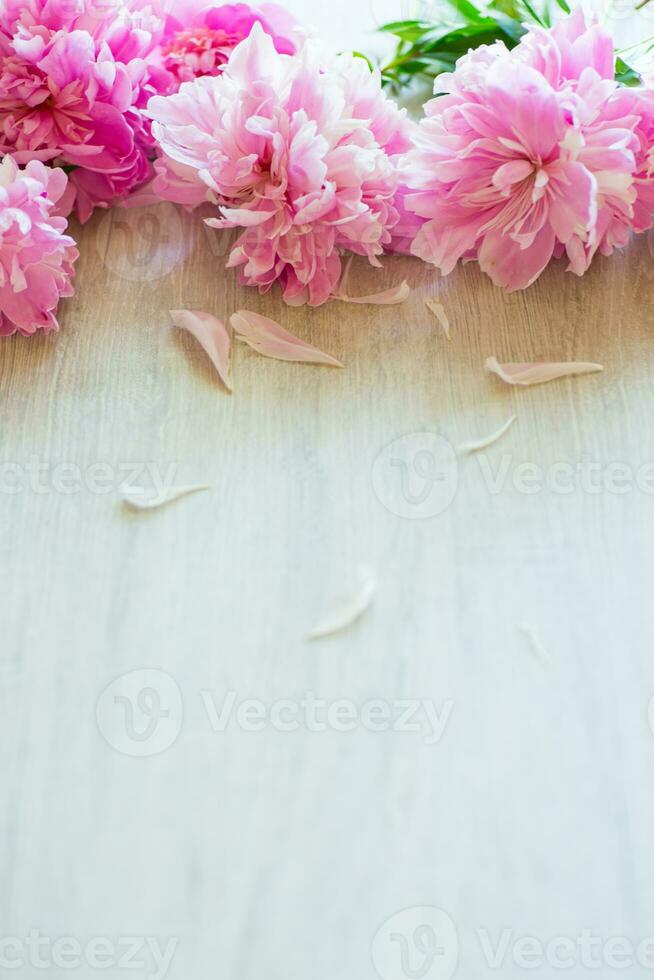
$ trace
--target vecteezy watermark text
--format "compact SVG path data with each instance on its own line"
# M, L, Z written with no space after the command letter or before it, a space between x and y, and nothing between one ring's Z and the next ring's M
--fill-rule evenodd
M347 733L360 729L373 733L389 732L420 735L426 745L435 745L441 741L455 705L450 699L439 708L433 701L426 699L372 699L359 704L345 698L329 701L310 691L299 700L285 698L269 703L254 698L240 699L237 692L231 691L222 699L218 699L209 691L201 691L202 699L212 730L217 733L225 732L232 724L244 731L254 733L261 732L268 728L279 732L292 734L304 730L314 733L336 732Z
M600 461L589 454L584 454L574 461L562 460L544 464L534 460L521 459L511 453L476 453L464 461L463 456L447 438L435 432L421 431L401 436L389 443L378 453L371 466L371 484L376 497L385 508L396 516L410 520L427 520L442 514L455 500L460 490L464 470L477 470L477 490L492 497L507 493L531 496L546 494L561 497L573 495L621 497L635 493L654 497L654 460L645 460L635 463L619 460ZM470 482L464 492L469 492Z
M372 940L371 957L377 973L384 980L452 980L458 973L460 949L464 945L469 963L497 973L518 970L532 971L546 969L559 971L593 971L608 969L622 971L639 968L654 972L654 936L602 935L599 931L584 927L565 934L538 936L507 927L496 930L480 927L471 929L467 936L457 926L449 914L438 907L416 906L396 913L382 924Z
M163 492L174 484L178 468L178 463L169 463L125 461L117 464L95 461L82 466L77 463L64 461L54 462L41 459L38 455L32 455L26 462L0 461L0 494L13 495L29 492L42 496L52 494L73 495L85 492L96 495L104 495L126 487L145 486Z
M60 936L56 938L44 935L37 929L31 929L26 936L0 936L0 971L15 971L29 967L40 970L78 970L82 968L101 971L114 970L141 971L140 975L154 980L164 980L168 973L178 946L178 939L169 939L163 945L154 937L119 937L95 936L83 941L74 936Z
M181 688L171 675L158 669L141 669L124 674L113 681L104 689L96 704L96 723L107 743L122 754L134 757L146 757L161 754L174 745L182 731L185 714L195 713L195 728L199 718L208 733L219 735L234 730L254 734L268 731L289 735L305 732L319 734L330 733L345 734L361 731L373 734L389 733L420 738L426 746L439 745L453 716L454 702L451 698L438 703L424 698L369 699L361 702L346 698L326 699L309 690L296 699L288 697L270 700L241 696L234 690L219 694L205 688L186 700L186 712Z

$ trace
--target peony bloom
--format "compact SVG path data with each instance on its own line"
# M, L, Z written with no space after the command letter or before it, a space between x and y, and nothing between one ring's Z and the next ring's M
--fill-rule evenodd
M654 104L650 93L621 86L615 80L615 52L612 38L605 29L594 20L588 21L582 10L578 10L549 31L534 27L513 55L539 70L557 90L578 132L576 157L597 180L597 223L588 241L583 244L576 236L566 246L572 272L583 274L597 250L606 255L627 244L632 231L641 232L651 227L654 210L654 186L650 156L654 129Z
M511 53L501 44L481 48L460 59L453 74L440 77L439 86L447 94L429 103L412 151L402 160L402 178L408 184L405 206L424 220L411 251L448 274L459 259L475 259L496 284L511 290L525 288L537 278L553 256L568 255L571 272L584 273L598 249L605 255L627 242L631 230L643 230L651 224L652 200L649 151L652 128L652 104L644 94L623 88L614 81L614 54L610 37L579 11L550 31L533 28Z
M293 17L283 8L275 4L267 3L254 7L242 3L218 5L202 0L181 0L167 20L161 46L163 66L174 77L176 88L181 83L205 75L217 75L223 70L233 49L250 34L255 23L260 24L264 31L272 37L277 51L284 54L294 54L297 46L294 37L297 25Z
M256 23L249 38L235 49L222 74L183 84L176 96L152 98L148 110L163 156L157 163L156 191L164 198L193 206L207 200L218 205L221 217L207 222L217 228L244 228L227 265L240 268L242 282L267 291L279 279L287 303L321 305L333 295L341 275L341 252L347 250L367 257L374 265L389 243L400 216L393 201L397 187L395 156L409 148L411 128L404 114L382 94L380 80L362 60L342 55L325 65L309 43L294 58L279 53L261 26Z
M589 237L596 221L596 182L587 169L576 161L568 146L570 129L564 107L559 103L555 90L537 70L519 63L502 50L482 48L460 61L455 74L441 80L448 94L429 103L413 150L406 156L402 173L413 193L407 195L406 205L427 220L415 239L412 252L448 274L460 258L476 258L495 283L511 290L526 287L538 277L553 256L557 241L568 243L575 235L584 243Z
M19 332L28 336L39 330L46 332L58 329L56 313L59 298L72 295L73 264L78 256L73 239L65 234L67 223L65 218L54 216L53 212L65 191L67 180L64 170L48 167L37 161L31 162L23 169L8 155L0 162L0 337Z
M0 0L0 153L11 153L20 164L35 159L72 167L66 203L69 209L75 204L79 218L86 221L96 206L106 207L122 199L151 175L152 144L141 109L153 93L170 88L170 76L159 68L150 67L145 60L154 49L163 25L139 0L4 0Z

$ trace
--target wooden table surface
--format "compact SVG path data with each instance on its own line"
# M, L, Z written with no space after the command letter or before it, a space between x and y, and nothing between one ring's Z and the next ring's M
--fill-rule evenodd
M155 210L98 214L81 232L76 297L65 305L59 336L3 339L0 348L0 558L0 762L2 766L0 936L23 940L33 929L50 938L175 941L170 980L408 980L450 980L457 962L462 980L498 975L484 952L484 935L495 945L510 930L502 980L526 974L515 939L592 936L636 943L654 934L652 856L654 758L652 566L654 547L654 236L641 236L622 255L598 260L582 281L554 265L530 291L505 297L471 264L443 280L415 259L389 259L380 273L355 265L352 284L364 292L408 279L414 291L406 305L387 309L333 304L318 311L286 309L277 294L262 299L223 270L225 244L193 217L164 204ZM242 306L268 314L346 363L345 371L275 362L237 348L234 395L225 394L195 340L171 328L168 310L199 308L225 317ZM516 391L485 375L484 359L589 360L604 364L605 373ZM304 639L332 595L351 590L361 562L373 568L380 586L373 606L352 630L316 643ZM134 476L210 485L210 490L148 515L131 514L119 503L118 486ZM306 12L337 44L351 15L360 35L397 4L319 6L307 0ZM451 446L490 433L513 414L517 421L500 444L454 464ZM452 325L451 344L423 302L438 296ZM572 977L615 975L607 955L593 972L577 964ZM44 971L26 960L13 976L40 977ZM99 971L88 961L76 973L86 980ZM123 977L127 968L114 962L102 974ZM71 970L54 964L47 975L67 977ZM152 964L128 976L159 976ZM636 963L630 978L652 972Z

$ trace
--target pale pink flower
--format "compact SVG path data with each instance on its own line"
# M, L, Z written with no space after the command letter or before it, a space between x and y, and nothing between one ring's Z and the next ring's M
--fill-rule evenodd
M594 19L588 19L581 6L569 16L558 22L550 30L535 25L524 35L514 53L514 57L524 61L541 72L554 88L558 89L567 81L579 80L586 69L591 69L601 78L613 81L615 77L615 54L612 36Z
M219 205L221 217L208 222L215 227L245 229L232 251L228 266L240 268L242 281L266 291L279 279L287 303L321 305L333 295L341 275L341 252L347 250L367 257L374 265L389 244L399 216L393 200L398 185L394 156L409 147L410 128L404 114L383 95L378 74L371 75L363 60L343 55L327 65L309 43L293 58L277 52L271 37L256 23L249 38L235 49L223 72L218 77L203 77L182 85L178 95L152 98L148 110L164 157L155 165L159 174L154 186L162 197L192 206L207 200Z
M67 223L65 218L55 216L54 211L66 188L67 180L65 171L32 161L22 170L10 156L5 156L0 165L0 337L18 332L28 336L39 330L46 332L59 329L56 314L59 298L73 295L72 283L73 265L78 255L73 239L65 234Z
M604 255L625 244L632 230L641 231L651 225L652 203L651 152L652 102L645 94L624 88L614 81L614 53L610 35L579 11L549 31L535 27L511 53L501 44L481 48L459 60L454 74L439 77L439 88L447 94L429 103L413 150L404 159L401 170L409 189L405 206L425 220L411 251L449 273L459 259L476 259L496 284L511 290L527 287L538 277L552 257L568 254L570 270L582 275L599 249Z
M637 232L642 232L650 229L654 223L654 89L640 89L632 92L636 101L635 108L638 118L635 132L638 139L638 148L636 152L636 165L635 178L636 200L634 204L633 228Z
M0 153L12 153L19 163L35 159L72 167L67 202L75 204L79 218L86 221L95 206L106 207L122 199L151 175L149 156L153 154L148 125L140 110L153 93L170 88L170 77L159 68L149 66L145 60L153 51L163 25L140 0L131 3L121 0L0 0Z
M199 76L220 74L235 46L250 35L254 23L259 23L265 32L272 37L277 51L284 54L294 54L297 48L296 22L290 13L277 4L265 3L255 6L240 3L232 4L219 4L206 0L178 0L167 20L161 46L163 65L173 76L177 88L181 82L190 81Z
M587 19L580 8L549 31L535 26L525 37L513 56L539 70L556 89L577 132L575 158L593 174L597 182L597 221L589 239L583 243L576 235L565 247L572 271L580 274L586 271L596 251L606 255L627 244L632 231L641 232L651 227L654 195L650 156L654 127L651 95L619 85L615 80L615 54L612 36L594 19Z
M415 239L412 252L449 274L460 258L476 258L494 282L510 290L525 288L537 278L549 262L559 241L566 245L575 235L584 243L589 238L596 221L596 180L568 148L570 123L554 89L539 72L513 58L499 47L480 49L460 61L454 74L439 78L440 85L447 94L428 103L413 150L403 159L403 176L412 191L405 199L408 207L427 220Z

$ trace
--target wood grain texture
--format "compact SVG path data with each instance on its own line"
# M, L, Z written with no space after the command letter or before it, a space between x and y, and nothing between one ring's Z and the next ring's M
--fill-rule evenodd
M651 557L653 552L654 238L643 235L621 255L598 261L582 281L554 265L530 291L505 297L470 264L443 281L417 260L390 259L380 274L356 264L351 282L365 292L408 279L415 291L401 308L373 309L334 304L318 311L286 309L276 294L262 300L222 270L226 243L206 233L198 219L164 205L153 211L98 215L81 230L76 299L66 304L59 337L2 340L0 351L0 454L5 480L23 478L21 492L0 494L0 761L2 765L0 932L5 937L44 936L177 938L179 944L168 978L373 980L372 940L384 920L408 907L438 906L457 924L460 978L495 976L480 952L477 929L534 936L651 936L654 736L647 719L654 688ZM452 714L437 745L415 732L352 730L249 731L232 719L223 733L211 730L207 691L219 709L229 692L271 706L280 699L300 704L310 692L329 703L423 699ZM226 395L196 341L169 326L168 309L200 308L224 317L244 306L266 314L346 363L345 371L271 362L240 346L235 353L235 394ZM181 690L184 718L168 750L142 759L117 750L103 738L138 752L139 742L125 743L125 703L99 698L110 681L149 667L170 676L159 688L164 710ZM147 516L130 514L116 492L129 464L173 467L178 483L209 483L212 490ZM348 633L310 645L303 639L331 595L347 589L359 562L375 567L380 591L370 612ZM605 365L604 374L516 391L483 374L484 359L593 360ZM448 446L492 432L513 413L518 421L497 446L458 463L458 490L442 512L415 520L413 508L438 511L453 477L428 492ZM77 466L87 483L104 463L108 492L61 492L62 464ZM449 975L403 971L391 942L383 966L388 980ZM423 303L438 295L452 324L451 344ZM508 958L500 974L513 979L526 973ZM136 724L145 729L153 702L147 700ZM43 976L28 962L15 977ZM99 974L87 964L76 973L86 980ZM415 970L423 962L407 933ZM362 30L372 19L364 7L357 14ZM605 964L593 974L606 979L616 972Z

